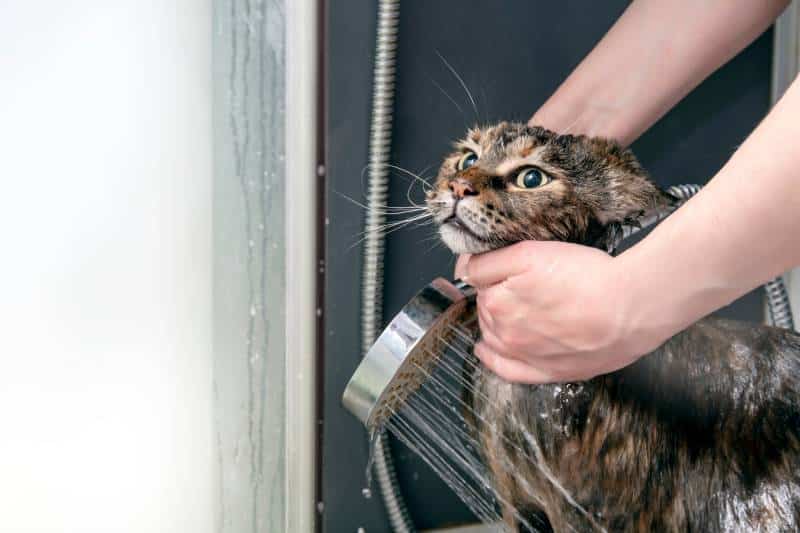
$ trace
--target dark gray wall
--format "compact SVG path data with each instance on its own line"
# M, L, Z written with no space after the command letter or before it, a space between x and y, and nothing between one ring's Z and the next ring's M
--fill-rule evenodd
M479 122L507 119L526 120L588 52L629 3L618 0L603 2L570 1L556 2L517 1L439 0L432 2L403 2L401 12L396 115L392 161L413 171L438 167L440 157L476 118L464 92L437 54L437 50L461 75L477 100ZM322 523L324 532L351 532L362 526L369 532L389 531L377 490L370 501L362 497L367 448L362 426L340 407L340 394L359 360L359 306L360 247L350 247L361 230L362 210L338 196L336 191L363 200L364 187L360 177L366 162L376 6L368 0L329 3L326 26L327 84L327 263L325 319L322 495L324 502ZM632 147L661 185L705 181L715 173L768 109L771 31L705 82ZM390 235L387 248L385 317L393 315L417 289L438 275L450 276L453 257L432 241L420 242L431 234L427 228L411 228ZM418 527L427 528L468 520L469 514L447 488L414 456L395 442L400 479ZM723 313L750 320L761 320L761 297L756 293ZM391 204L404 205L409 182L398 173L391 187ZM434 85L438 84L461 106L462 112ZM418 200L422 196L418 187L412 192Z

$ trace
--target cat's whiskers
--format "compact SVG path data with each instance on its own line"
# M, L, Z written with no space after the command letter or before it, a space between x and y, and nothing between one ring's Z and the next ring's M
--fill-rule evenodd
M464 111L461 107L450 94L445 91L436 81L431 78L431 81L438 90L458 109L460 115L464 121L465 127L467 126L467 118Z
M372 232L380 235L384 237L396 231L407 227L412 224L416 227L430 224L433 220L433 212L426 212L403 219L385 224L371 230L366 230L355 235L362 237L351 245L349 249L353 248L363 242L367 235Z
M371 230L365 230L358 235L369 233L370 231L377 232L382 232L387 229L391 229L397 226L401 226L406 225L422 220L432 217L432 213L422 213L413 215L403 219L385 223Z
M402 173L414 179L411 182L412 185L418 182L421 184L423 192L427 194L428 193L433 190L433 186L424 178L422 176L400 166L391 164L386 164L387 167ZM409 202L413 205L419 205L411 201L409 197ZM412 186L408 188L411 190Z
M453 103L453 104L463 116L464 112L460 105L454 100L450 94L445 91L445 89L440 86L435 80L431 78L431 82L442 92L444 96L448 98L449 101Z
M371 163L367 163L363 168L361 172L362 178L366 171L373 167L373 166L389 168L400 172L408 176L421 183L424 191L432 190L432 185L424 178L420 175L400 166L388 163L384 163L379 165L375 165ZM426 170L430 167L426 167Z
M400 166L387 163L379 165L379 168L387 168L398 171L403 175L413 178L406 192L406 198L411 207L421 209L426 209L427 207L423 204L415 202L411 197L411 192L415 183L420 183L424 194L428 194L433 190L433 186L424 178L418 174ZM373 164L366 164L361 171L361 177L362 183L366 171L374 166ZM430 165L422 171L426 171L430 166Z
M440 52L436 51L436 53L441 60L450 71L456 78L459 82L466 93L470 101L476 116L476 120L480 121L480 114L478 110L477 106L472 94L463 79L448 61L444 58Z
M333 192L350 202L364 209L368 212L373 212L390 216L424 211L428 209L426 205L402 206L393 206L387 205L372 207L366 205L334 189Z

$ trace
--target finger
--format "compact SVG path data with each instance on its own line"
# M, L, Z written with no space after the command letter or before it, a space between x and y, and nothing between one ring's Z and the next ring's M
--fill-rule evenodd
M462 279L473 286L479 288L494 285L522 272L528 268L530 258L539 244L534 241L525 241L514 245L470 257L466 262Z
M481 334L480 341L485 343L494 353L502 357L518 361L527 364L531 364L531 359L527 357L520 351L510 347L496 334L492 328L485 328L481 325Z
M581 245L554 241L523 241L507 247L473 256L467 262L463 280L478 288L494 285L532 269L541 274L539 277L526 277L528 282L538 279L548 279L551 273L558 271L566 265L573 265L578 263L588 253L608 255L601 250Z
M494 352L498 354L504 354L505 348L503 344L493 332L491 325L487 324L479 314L480 337L479 341L484 343Z
M476 344L474 351L475 355L481 360L482 364L503 379L509 382L535 384L551 383L558 381L545 371L541 371L519 361L503 357L494 352L483 342Z
M482 309L489 314L495 319L505 316L517 309L519 305L519 300L513 292L508 290L501 284L479 289L476 299L478 309Z
M479 305L476 308L479 321L483 321L482 327L484 325L490 329L494 329L495 325L495 320L493 315L484 307Z
M520 303L513 293L505 289L505 285L501 284L479 290L477 297L477 309L478 315L483 317L484 321L495 334L500 338L506 338L505 336L513 326L513 321L509 321L509 316L514 316L515 310L519 309Z
M466 273L465 267L471 256L471 254L462 254L458 256L455 267L454 272L455 279L461 279Z

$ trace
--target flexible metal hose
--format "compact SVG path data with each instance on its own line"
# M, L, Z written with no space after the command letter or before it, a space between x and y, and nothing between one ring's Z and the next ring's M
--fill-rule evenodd
M771 324L777 327L794 330L794 323L788 293L782 277L777 277L764 285L767 296L767 305Z
M391 145L397 39L400 0L381 0L378 7L370 140L364 248L363 253L361 325L362 353L366 353L377 338L382 320L382 306L383 266L385 242L380 229L386 221L385 206L387 202L389 180L388 167ZM399 533L409 533L415 530L398 485L386 431L382 430L376 443L374 472L389 519L392 531Z

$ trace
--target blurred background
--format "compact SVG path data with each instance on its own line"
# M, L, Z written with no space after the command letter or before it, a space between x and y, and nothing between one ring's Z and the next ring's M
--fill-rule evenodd
M378 2L305 0L44 1L0 3L0 177L0 236L4 244L0 314L0 532L174 532L391 531L380 495L364 498L367 440L362 426L339 404L343 388L360 360L361 234L365 212L342 196L364 201ZM442 156L469 125L507 119L526 120L607 31L629 2L440 0L436 2L400 2L391 162L426 177L435 174ZM660 185L707 181L723 164L797 72L797 6L792 4L777 25L708 79L632 147ZM384 266L384 319L390 318L419 288L436 276L450 276L454 259L422 227L402 230L388 236ZM418 530L436 529L475 522L456 496L401 444L391 443L400 493ZM756 291L721 313L755 322L763 319L763 296ZM410 182L401 172L390 174L390 204L405 205ZM447 64L458 72L474 98L478 112ZM411 187L411 199L421 199L420 187Z

